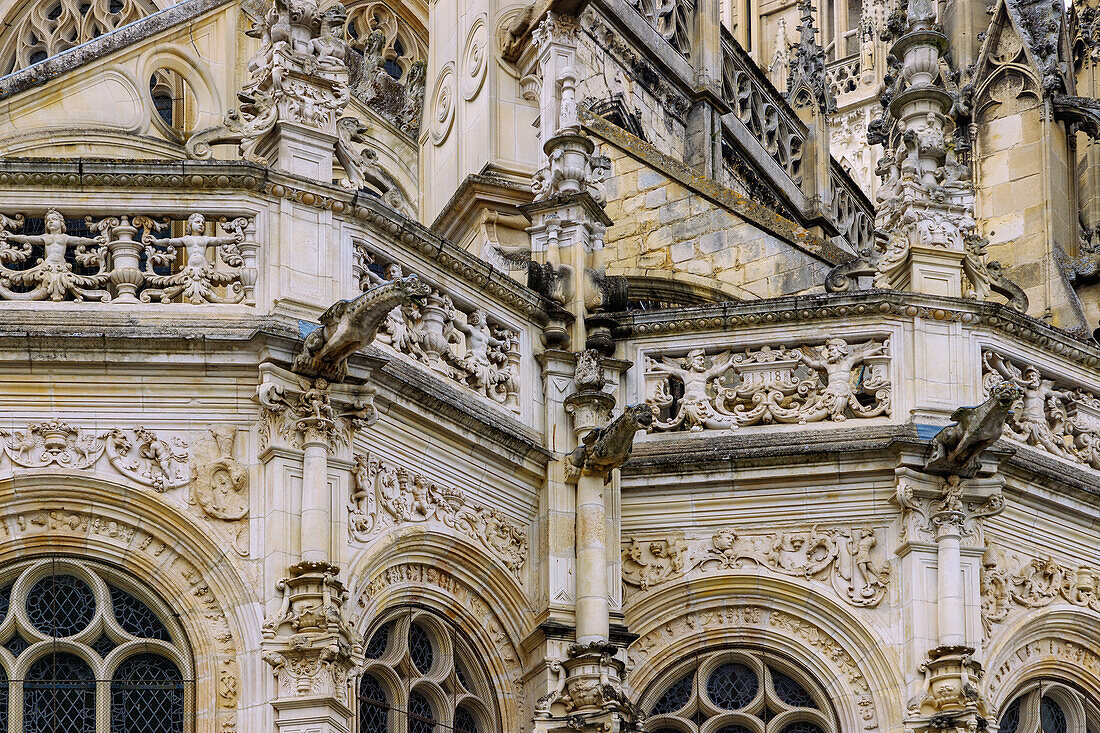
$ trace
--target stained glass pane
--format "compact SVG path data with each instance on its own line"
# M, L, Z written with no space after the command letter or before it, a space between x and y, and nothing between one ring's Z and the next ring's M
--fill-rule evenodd
M30 646L30 642L26 641L16 630L8 641L3 646L15 657L17 657Z
M717 731L717 733L753 733L750 729L744 726L735 724L731 725L725 726Z
M360 681L358 706L359 728L359 733L388 733L388 699L384 689L377 679L368 674L364 674Z
M8 731L8 719L9 693L7 676L4 668L0 665L0 731Z
M371 638L364 652L366 657L370 659L376 659L381 658L384 654L388 644L392 623L387 623L378 629Z
M10 603L10 598L11 586L9 585L0 589L0 622L6 617Z
M171 641L170 636L164 625L148 606L127 592L113 587L109 587L112 604L115 616L122 628L129 633L141 638L149 638L167 641Z
M410 693L408 714L409 718L408 733L435 733L434 718L430 704L425 696L418 692L414 691Z
M791 706L817 709L816 703L808 692L796 681L782 672L769 668L774 689L776 694L781 701Z
M734 710L742 708L749 704L755 697L759 688L759 682L755 672L746 665L739 663L728 663L720 666L712 672L707 682L707 692L709 697L717 706L730 710Z
M454 726L455 733L480 733L474 717L467 709L460 707L455 711Z
M690 699L693 685L692 674L688 674L677 681L664 692L650 711L651 715L671 714L685 707Z
M1067 720L1064 712L1055 700L1045 696L1041 699L1040 710L1041 725L1043 733L1066 733L1067 729Z
M417 624L413 623L410 627L409 636L409 646L411 659L417 670L423 673L429 672L434 660L434 651L430 637L426 631Z
M1016 733L1019 724L1021 705L1021 699L1019 698L1010 704L1001 717L999 729L999 733Z
M41 579L30 589L26 602L26 608L29 620L42 633L52 636L64 637L72 635L84 629L92 619L95 611L95 600L91 590L84 582L70 575L56 575Z
M95 684L92 672L88 665L78 657L69 653L59 653L40 658L28 670L24 684L23 729L25 733L95 733Z
M117 670L111 684L111 733L182 733L184 726L184 688L181 674L173 662L162 656L145 653L124 660Z
M813 723L805 721L799 721L786 726L782 729L781 733L823 733L822 729L817 725Z
M106 658L109 653L114 650L117 646L106 634L101 634L100 636L91 646L100 656Z
M458 660L455 660L455 671L457 680L460 686L465 690L472 691L472 689L468 681L465 673L461 664Z

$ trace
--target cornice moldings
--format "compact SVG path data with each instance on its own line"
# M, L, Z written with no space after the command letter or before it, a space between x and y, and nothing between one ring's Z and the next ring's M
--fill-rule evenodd
M148 188L217 190L240 189L352 217L363 222L376 233L411 248L464 281L486 292L540 324L548 320L547 311L555 308L533 291L504 274L496 271L486 262L436 235L418 223L394 211L373 197L299 177L279 173L248 162L228 161L121 162L77 159L53 160L11 158L0 161L0 187L63 187L69 190L76 188Z

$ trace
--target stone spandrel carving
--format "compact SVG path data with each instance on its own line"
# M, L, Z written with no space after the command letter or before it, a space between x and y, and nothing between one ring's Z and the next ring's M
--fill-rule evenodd
M252 221L243 217L217 220L226 236L207 235L210 226L202 213L193 213L184 221L165 218L157 221L147 216L112 215L99 219L68 220L56 209L48 209L41 218L0 216L0 299L32 301L95 300L116 303L157 302L253 304L258 244L252 240ZM178 230L180 235L157 239L152 232ZM18 233L11 230L34 227L38 233ZM80 234L69 233L79 227Z
M118 473L141 485L163 492L187 485L191 479L188 442L180 436L161 438L156 432L140 427L129 429L114 428L102 433L93 433L63 420L50 420L43 422L30 424L26 430L0 431L0 442L3 452L15 467L33 469L56 467L83 470L92 469L103 455Z
M1017 556L991 544L983 555L980 580L982 597L982 620L988 637L994 624L1004 621L1015 608L1035 609L1061 603L1100 611L1100 570L1086 565L1070 566L1049 558L1030 558Z
M628 539L622 554L622 573L625 584L645 591L693 572L730 571L759 567L782 574L829 583L837 593L854 606L875 607L881 603L887 591L891 570L883 552L876 550L879 543L874 529L869 527L822 529L816 525L811 528L769 533L729 528L718 529L709 539L687 540L677 537L650 540Z
M485 308L459 306L442 290L430 286L422 302L395 306L389 310L375 337L374 343L397 352L515 412L520 412L520 334L491 316ZM382 260L361 244L356 246L355 267L363 290L403 276L401 266L393 262L382 264Z
M387 528L410 524L422 524L429 532L432 525L458 532L481 544L504 564L513 575L519 577L528 554L528 541L526 532L499 511L473 502L460 490L440 484L417 472L384 462L376 456L368 454L355 456L354 489L349 507L349 530L352 541L369 543Z
M703 349L692 349L683 359L660 355L645 355L646 400L656 416L650 431L729 429L752 425L777 423L798 424L890 415L891 387L889 372L890 350L889 339L851 344L840 338L831 338L822 346L793 348L767 346L737 354L727 351L709 357Z
M232 427L214 427L194 440L191 458L192 487L193 499L209 517L224 520L237 520L246 516L249 510L248 477L247 468L233 457L236 429Z
M983 354L983 380L986 392L991 393L1005 382L1017 387L1022 393L1012 415L1005 424L1004 436L1034 447L1061 458L1090 466L1100 471L1100 399L1094 391L1048 376L1033 365L1020 363L987 349Z

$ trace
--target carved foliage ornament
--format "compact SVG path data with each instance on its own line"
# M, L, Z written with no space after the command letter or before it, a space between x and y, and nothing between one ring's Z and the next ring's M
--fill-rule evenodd
M470 501L462 491L439 484L419 473L385 463L375 455L356 455L354 473L355 487L349 508L349 530L352 540L368 543L389 527L409 524L438 525L458 532L478 542L501 561L518 578L528 554L527 533L499 511Z
M1016 606L1033 609L1061 603L1100 611L1100 571L1087 565L1069 566L1050 558L1022 558L1008 553L991 544L982 558L981 584L983 624L988 637L993 624L1004 621Z
M793 530L775 533L748 533L730 528L719 529L709 540L686 540L678 538L649 540L630 539L622 552L623 582L644 591L693 572L734 571L749 567L764 568L781 574L827 582L847 601L855 606L876 607L884 599L891 571L889 564L874 551L878 543L874 530L869 528L823 530L816 526L807 530Z
M889 373L890 340L873 340L851 345L843 338L830 338L822 346L791 349L767 346L735 354L726 351L710 357L703 349L692 349L682 360L656 354L645 358L646 399L656 415L651 431L728 429L757 424L786 423L800 424L823 421L843 421L849 418L867 418L890 414L891 388Z
M288 388L277 382L265 382L257 389L257 399L262 407L259 431L260 449L265 450L277 442L300 450L307 441L321 441L331 448L350 447L354 432L374 424L378 420L373 388L367 385L353 395L340 390L336 395L325 378L318 379L300 384L298 389Z

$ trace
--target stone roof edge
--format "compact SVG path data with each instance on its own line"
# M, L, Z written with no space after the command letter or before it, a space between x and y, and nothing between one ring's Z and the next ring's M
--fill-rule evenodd
M113 30L99 37L64 51L41 62L19 70L0 78L0 100L37 86L77 68L180 24L193 20L207 12L228 4L234 0L181 0L183 1Z
M608 314L615 322L615 336L620 338L708 331L738 327L860 317L920 317L932 320L988 327L1088 369L1096 369L1100 364L1100 345L1076 337L1039 319L1018 312L1001 303L921 294L907 291L869 290L850 293L827 293L731 302L648 311Z
M79 187L126 187L204 189L220 190L238 188L276 197L292 199L304 205L353 215L384 236L400 241L472 285L485 290L541 325L548 321L550 312L567 317L557 306L474 255L435 234L421 224L406 217L372 196L277 171L245 161L198 160L170 161L121 161L97 159L0 158L0 186L21 185Z
M803 227L710 178L701 176L685 164L663 153L649 143L614 125L586 108L578 106L583 128L639 161L658 171L697 194L738 215L814 258L834 266L851 259L851 254L831 243L812 234Z

